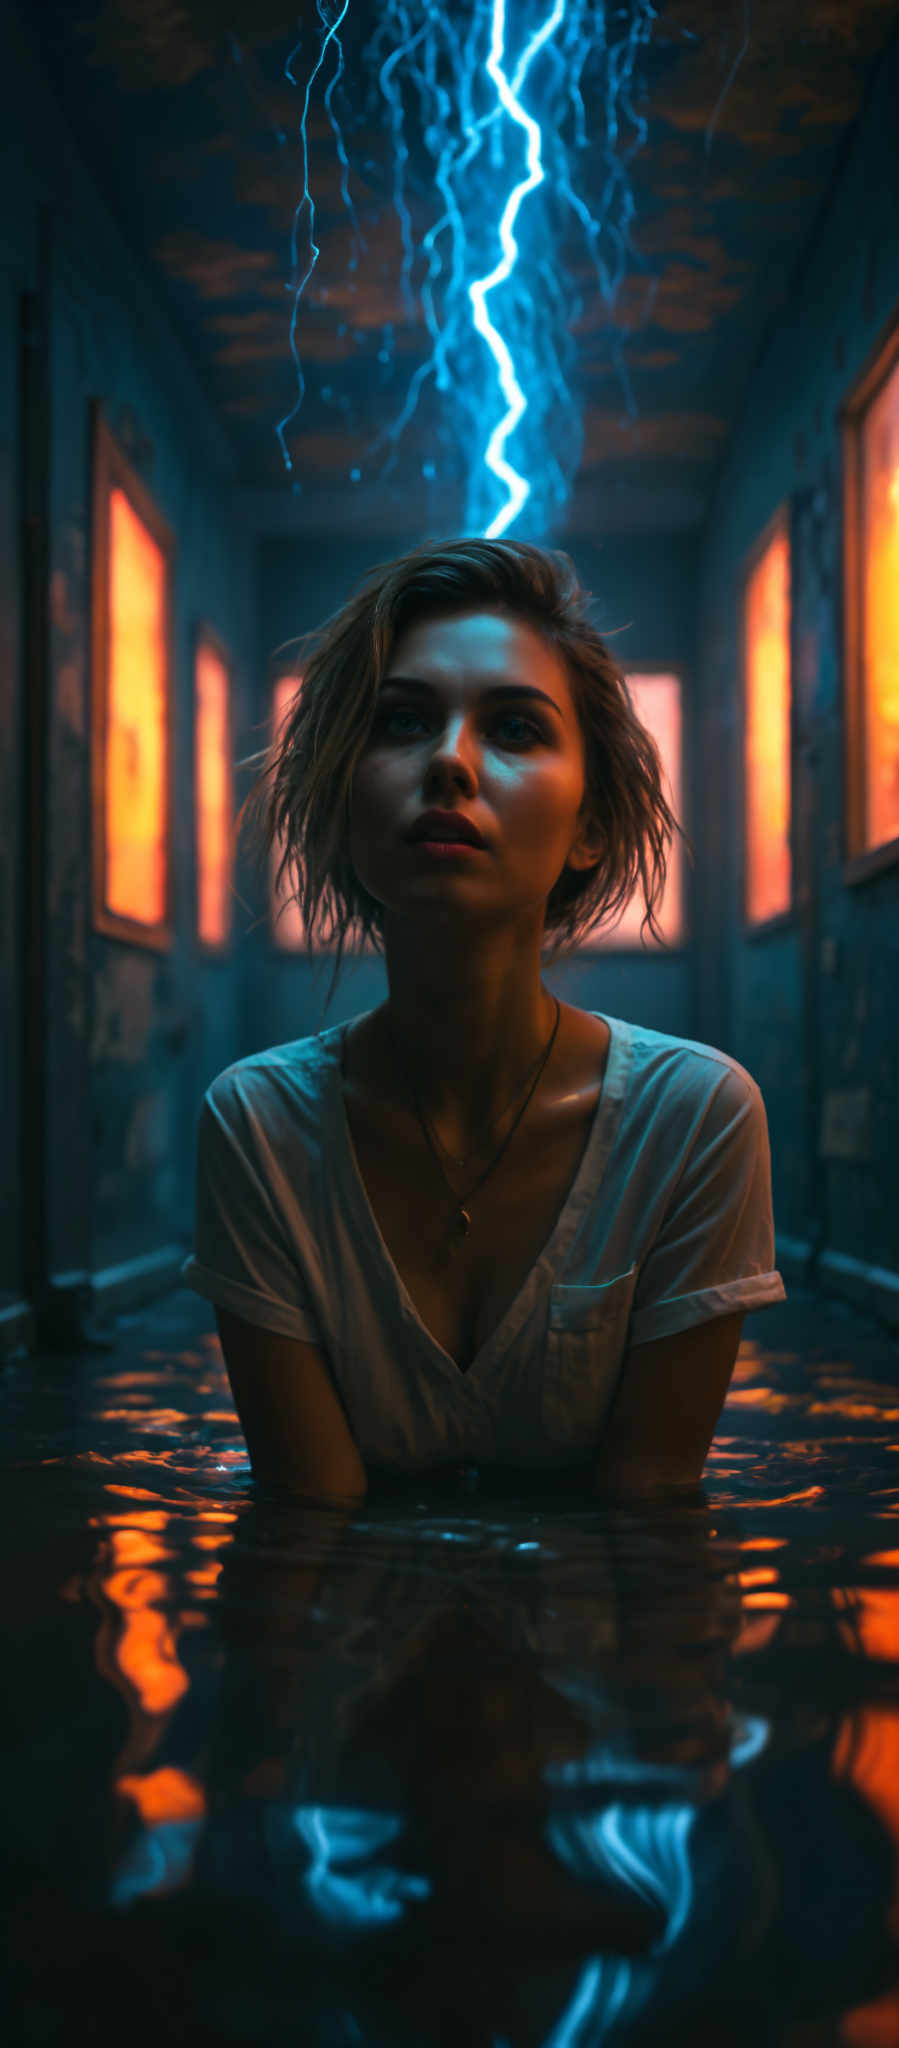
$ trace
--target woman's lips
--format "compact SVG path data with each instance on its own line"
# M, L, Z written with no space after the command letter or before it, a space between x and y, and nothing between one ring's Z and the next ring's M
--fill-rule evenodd
M443 858L476 855L486 850L484 847L465 840L442 840L422 837L411 842L412 850Z

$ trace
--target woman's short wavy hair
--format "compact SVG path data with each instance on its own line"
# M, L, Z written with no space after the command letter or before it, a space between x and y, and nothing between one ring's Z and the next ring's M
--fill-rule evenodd
M383 906L361 885L349 857L350 796L355 769L370 737L378 691L396 641L409 626L429 617L497 607L537 632L564 661L584 741L586 786L580 816L600 850L596 863L584 870L563 869L547 898L544 932L551 935L547 957L575 951L590 930L620 914L641 880L646 910L640 926L664 945L654 914L664 892L668 849L677 830L693 863L692 847L663 796L661 761L656 741L635 714L623 674L587 613L591 602L567 553L521 542L464 537L421 546L371 570L345 603L318 627L275 651L300 648L298 692L271 745L237 764L242 768L262 767L235 821L238 836L246 820L255 829L261 861L280 850L274 888L280 894L286 870L312 948L338 945L335 968L324 1009L330 1004L349 932L383 954Z

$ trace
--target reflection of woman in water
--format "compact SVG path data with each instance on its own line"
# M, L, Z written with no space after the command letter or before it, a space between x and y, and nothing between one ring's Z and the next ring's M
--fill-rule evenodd
M835 1732L860 1686L862 1669L823 1610L814 1683L799 1674L775 1723L733 1709L741 1594L720 1515L698 1505L575 1516L567 1505L540 1511L540 1558L518 1556L531 1516L402 1518L309 1508L260 1498L242 1515L218 1591L227 1657L207 1778L210 1816L195 1875L228 1905L240 1902L249 1946L233 1963L286 2011L327 2013L324 2040L347 2013L366 2043L544 2041L584 2014L583 2039L721 2042L755 2048L785 2019L830 2015L875 1996L889 1979L885 1919L894 1870L889 1841L852 1789L832 1782Z
M664 798L658 747L633 712L623 676L593 624L570 559L521 544L474 539L421 548L384 567L322 628L261 779L267 849L280 842L310 934L328 915L339 936L335 978L351 924L384 955L389 996L346 1025L238 1060L207 1089L199 1126L196 1247L183 1276L214 1303L235 1400L256 1474L303 1493L359 1499L371 1481L436 1468L564 1468L610 1490L698 1481L735 1361L745 1311L785 1297L775 1261L767 1125L758 1084L726 1053L559 1001L541 980L543 941L573 950L596 923L616 917L641 878L652 932L676 822Z

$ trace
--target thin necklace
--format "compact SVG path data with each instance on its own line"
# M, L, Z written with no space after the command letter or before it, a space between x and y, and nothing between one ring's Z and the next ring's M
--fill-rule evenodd
M541 1059L535 1079L505 1141L484 1172L463 1200L454 1192L444 1171L410 1075L409 1084L420 1123L442 1176L451 1193L458 1212L450 1227L450 1249L457 1249L470 1229L470 1213L465 1205L482 1185L506 1150L531 1099L550 1055L558 1029L560 1010L558 999L554 998L556 1005L556 1017L549 1041ZM383 1015L398 1071L402 1077L403 1072L402 1057L385 1011ZM463 1159L456 1159L455 1163L464 1167L470 1154ZM453 1159L447 1148L442 1147L447 1157Z

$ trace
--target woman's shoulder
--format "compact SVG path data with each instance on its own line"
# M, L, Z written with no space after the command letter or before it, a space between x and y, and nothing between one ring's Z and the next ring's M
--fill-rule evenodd
M713 1147L723 1134L745 1129L746 1142L758 1141L768 1122L762 1092L754 1076L734 1055L716 1045L641 1026L632 1026L628 1090L628 1101L635 1120L630 1126L639 1146L651 1135L661 1143L703 1148Z
M296 1130L307 1116L316 1122L320 1113L322 1062L320 1041L315 1035L265 1048L235 1060L216 1074L204 1093L204 1104L228 1123L277 1130Z

